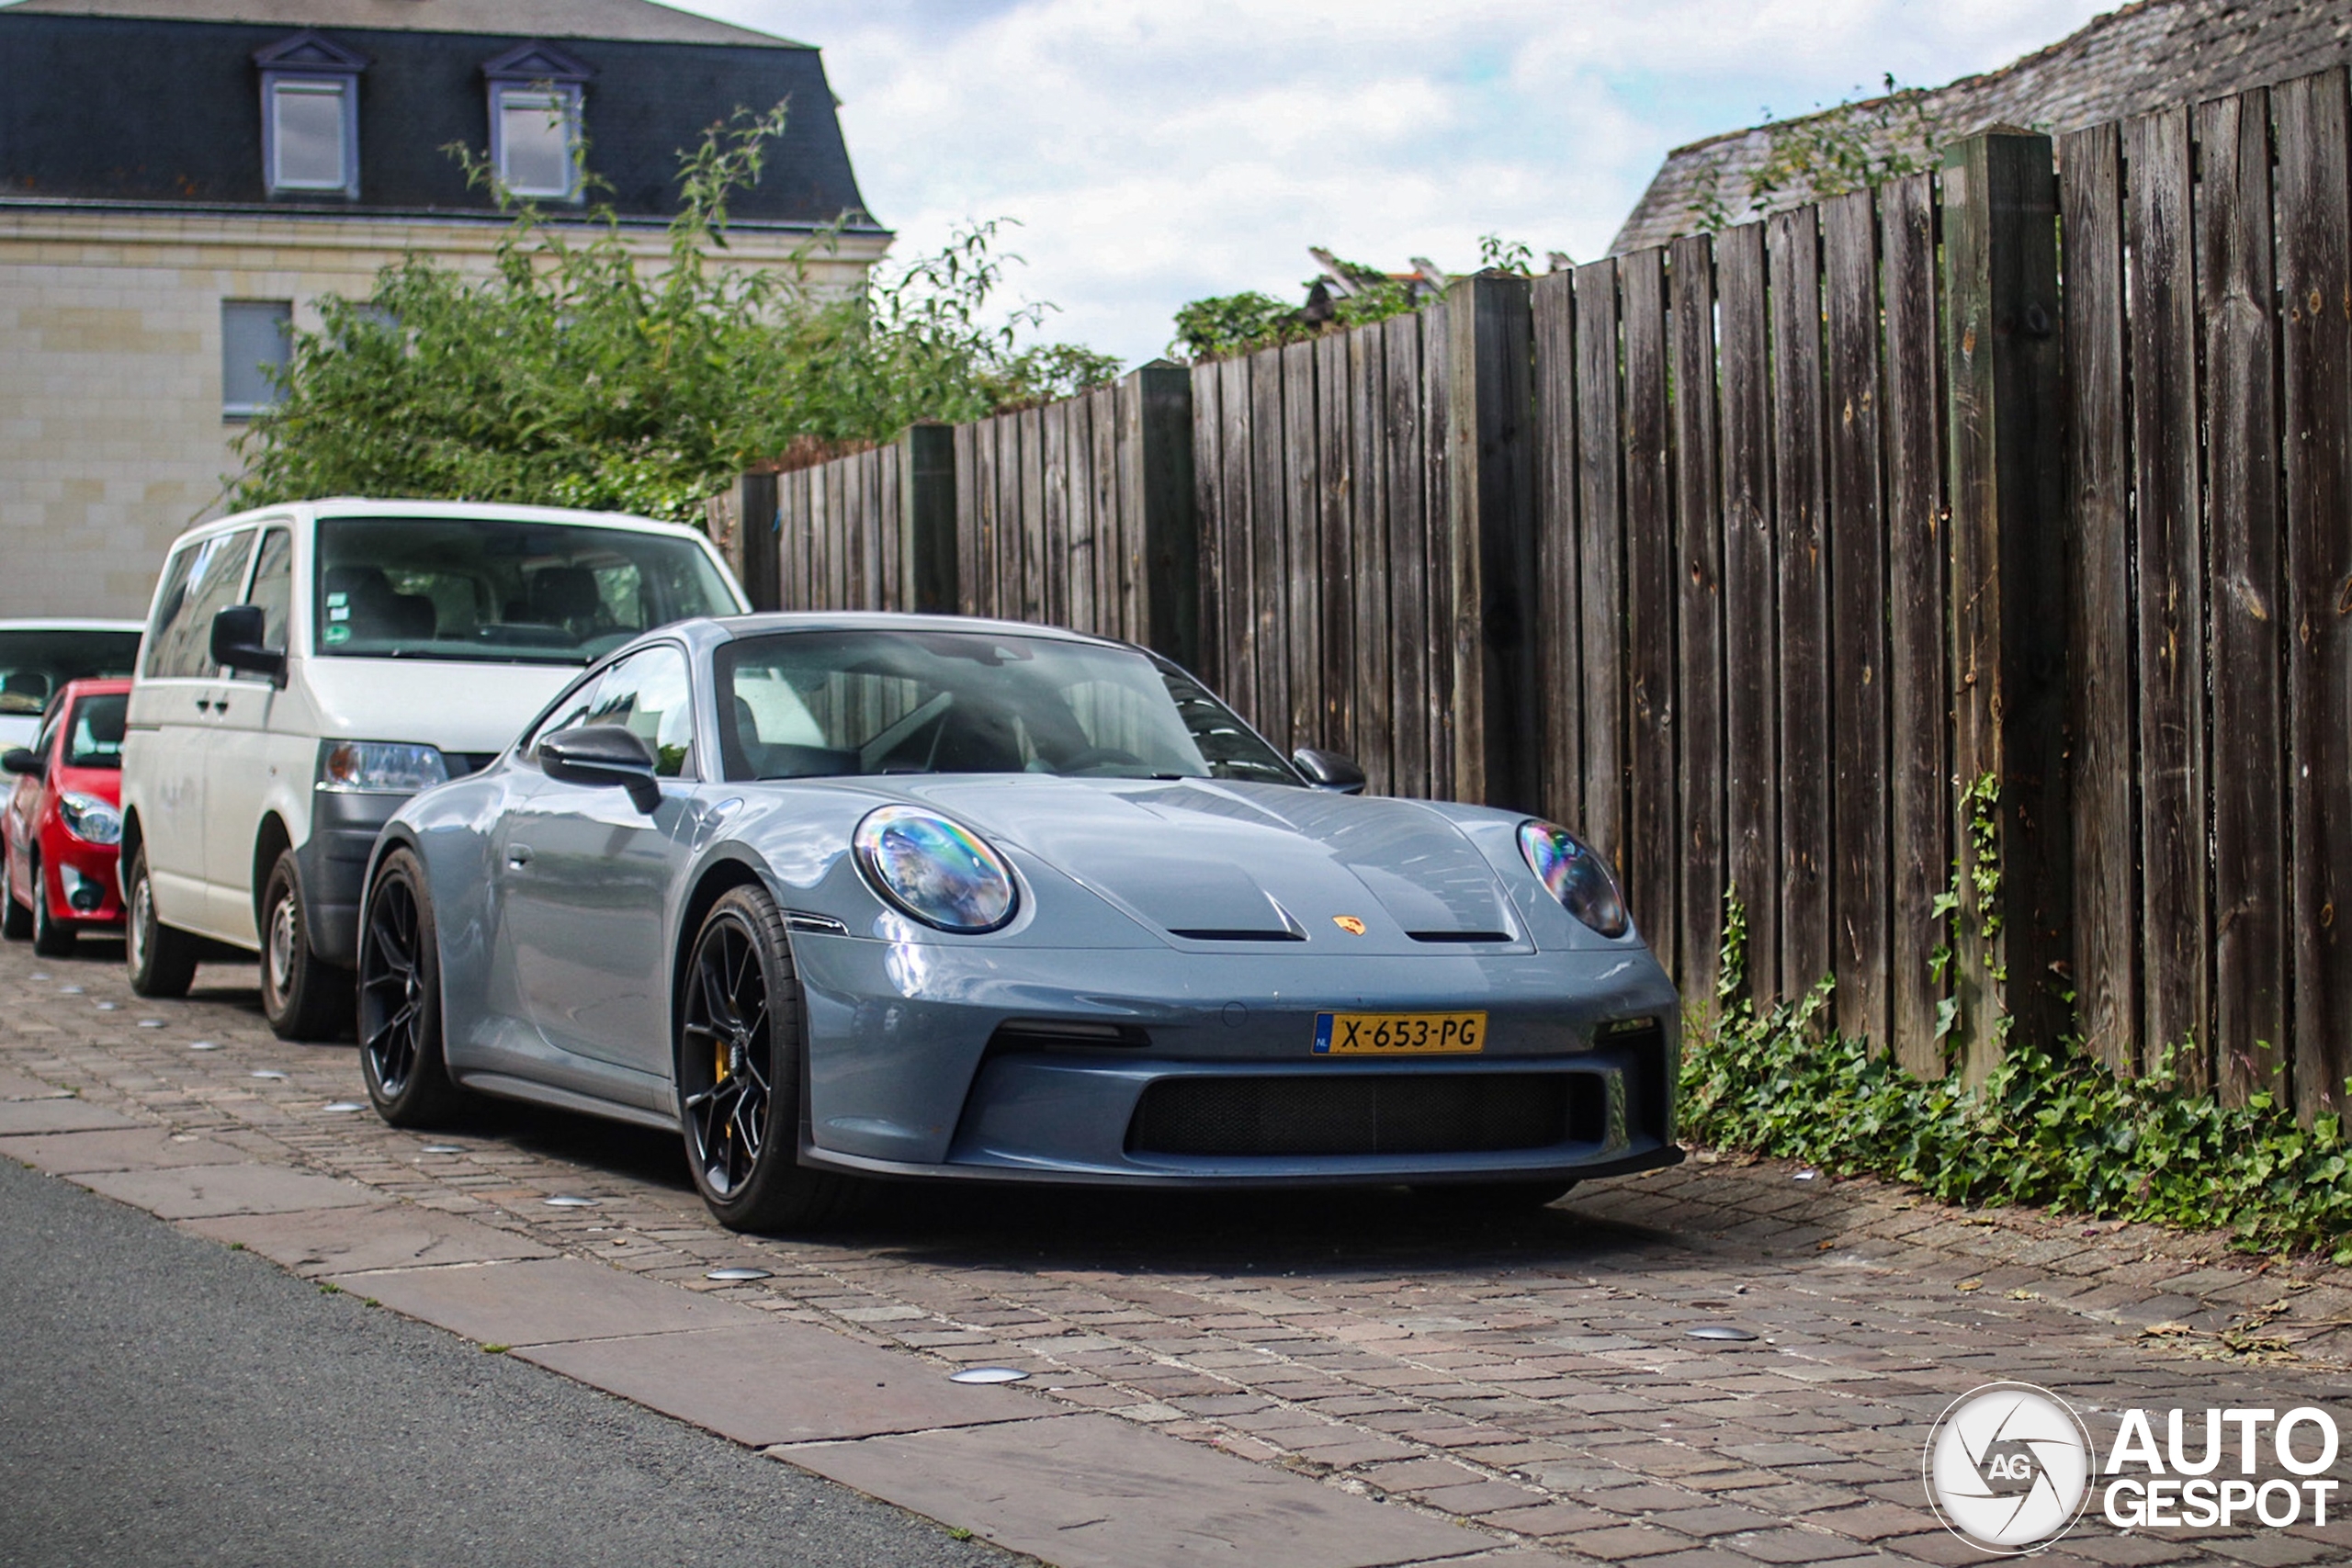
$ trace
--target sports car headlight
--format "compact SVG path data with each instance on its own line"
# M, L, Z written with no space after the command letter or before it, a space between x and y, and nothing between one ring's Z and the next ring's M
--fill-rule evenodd
M1521 852L1532 871L1570 914L1603 937L1621 937L1629 930L1629 918L1615 880L1599 854L1560 826L1541 820L1523 822L1517 833Z
M430 745L345 740L322 743L318 784L320 788L340 792L413 794L447 781L449 776L445 758Z
M122 818L115 807L96 796L77 792L65 792L59 796L60 815L68 831L75 837L93 844L110 845L119 842Z
M974 935L1001 928L1014 913L1016 894L1010 870L993 849L967 829L934 812L909 806L884 806L863 818L853 838L855 859L872 886L890 902L923 923L949 931Z

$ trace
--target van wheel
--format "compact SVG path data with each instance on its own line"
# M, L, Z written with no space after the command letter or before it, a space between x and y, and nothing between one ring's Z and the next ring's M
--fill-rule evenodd
M17 901L12 891L7 855L4 845L0 845L0 934L10 940L25 940L32 934L32 916L29 908Z
M181 998L188 992L198 960L199 941L192 935L163 924L157 918L143 845L134 851L124 877L127 896L126 950L131 989L140 996L153 998Z
M72 926L60 924L54 918L47 888L43 885L43 873L37 851L28 856L29 881L34 901L31 913L33 949L36 954L45 957L67 957L75 952L77 932Z
M278 1038L296 1042L330 1041L340 1037L350 1021L356 979L351 972L325 963L311 951L293 851L281 852L266 885L260 910L262 1000L266 1020Z

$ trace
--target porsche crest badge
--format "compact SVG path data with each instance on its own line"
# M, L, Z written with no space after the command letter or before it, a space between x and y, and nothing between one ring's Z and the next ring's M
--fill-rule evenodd
M1335 925L1351 935L1361 936L1365 934L1367 928L1365 922L1359 918L1351 915L1336 915L1332 918Z

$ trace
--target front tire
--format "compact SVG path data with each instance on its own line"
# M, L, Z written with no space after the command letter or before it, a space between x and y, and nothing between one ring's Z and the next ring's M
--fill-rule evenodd
M677 1089L690 1171L707 1204L720 1224L738 1231L791 1231L822 1224L843 1211L854 1190L844 1178L802 1168L797 1161L803 1082L800 994L780 912L763 889L747 886L729 890L714 905L695 938L684 976L677 1049Z
M386 1123L404 1129L442 1125L460 1112L467 1098L449 1077L444 1055L436 932L421 864L409 850L398 849L384 856L362 908L356 1009L364 1080L370 1101Z
M47 889L43 882L43 870L37 850L29 853L28 867L33 900L31 917L33 949L36 954L45 957L67 957L73 954L76 947L77 931L71 925L62 925L55 919Z
M126 954L131 988L138 996L153 998L182 998L187 994L198 960L199 948L197 937L162 923L157 917L143 844L132 852L124 878L127 902Z
M349 1021L353 994L353 975L317 957L309 944L309 924L293 851L281 852L265 886L260 915L262 999L266 1019L278 1038L300 1042L326 1041L340 1037Z

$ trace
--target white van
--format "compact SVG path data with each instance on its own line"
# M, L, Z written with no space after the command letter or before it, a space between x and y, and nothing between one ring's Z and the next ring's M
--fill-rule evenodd
M410 794L486 766L581 668L646 628L694 616L741 614L749 604L709 540L690 528L632 516L514 505L334 499L261 509L198 526L175 541L161 575L141 649L123 750L121 861L131 986L142 996L185 995L198 961L224 948L260 953L265 1012L281 1037L312 1040L338 1033L351 1009L358 903L367 859L379 827Z

